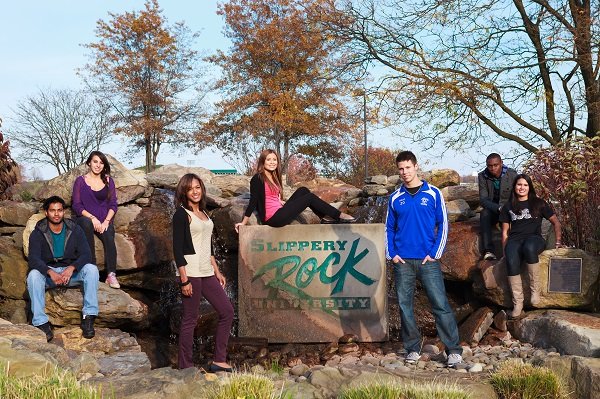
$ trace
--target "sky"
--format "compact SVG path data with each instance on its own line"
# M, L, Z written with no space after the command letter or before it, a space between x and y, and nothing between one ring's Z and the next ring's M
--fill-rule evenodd
M3 121L2 130L10 140L11 119L18 102L43 90L50 89L82 89L82 82L75 69L83 67L87 61L88 50L80 45L96 41L95 30L97 20L110 20L109 12L116 13L143 9L144 0L62 0L42 1L23 0L4 2L0 16L0 117ZM184 21L191 30L201 32L195 48L208 54L218 49L227 50L229 42L223 35L223 18L216 14L217 0L158 0L169 23ZM441 158L438 153L440 149L416 148L412 144L393 137L389 131L380 129L369 133L368 144L400 149L409 149L418 154L420 163L430 168L450 167L462 174L470 174L484 165L484 157L478 153L447 153ZM196 155L191 151L182 153L162 146L157 162L161 164L177 163L185 165L201 166L210 169L227 169L232 168L222 158L220 152L212 147ZM113 142L100 148L103 152L110 153L128 167L136 167L144 164L143 152L134 157L125 155L125 141L117 137ZM57 172L50 167L26 165L29 174L35 173L44 178L54 177ZM13 156L19 163L19 149L12 149Z

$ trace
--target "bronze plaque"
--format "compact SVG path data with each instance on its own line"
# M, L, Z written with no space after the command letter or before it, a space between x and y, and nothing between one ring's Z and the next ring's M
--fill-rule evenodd
M294 342L331 342L348 333L356 334L362 342L387 340L386 285L383 224L361 224L341 225L294 225L277 228L266 226L244 226L240 229L239 246L238 283L239 337L264 337L273 343Z
M550 259L548 279L548 292L561 293L581 293L582 262L582 258L556 258L554 257Z

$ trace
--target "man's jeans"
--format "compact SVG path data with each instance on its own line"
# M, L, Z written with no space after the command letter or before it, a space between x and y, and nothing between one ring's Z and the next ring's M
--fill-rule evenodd
M453 353L462 354L462 348L459 344L459 337L457 325L454 314L447 299L442 272L438 261L428 262L422 265L422 259L404 259L405 263L394 264L396 287L400 310L402 338L405 349L409 352L421 353L421 334L416 323L414 315L414 297L416 282L416 277L420 279L425 290L432 308L436 323L436 329L441 340L445 345L447 354Z
M97 294L98 290L99 276L98 270L96 266L92 264L85 264L81 270L73 273L69 282L68 287L78 286L83 284L83 307L82 311L83 315L93 315L97 316L99 312ZM33 315L32 323L35 327L41 325L49 321L45 311L45 292L47 288L51 288L62 287L56 285L48 275L44 276L39 271L34 269L29 272L27 279L27 286L31 303L31 308ZM57 268L49 267L57 273L61 273L66 267L59 267Z
M488 252L495 253L495 250L492 237L492 231L498 223L499 219L499 212L495 212L485 208L483 208L480 213L480 227L482 242L483 249L483 253Z

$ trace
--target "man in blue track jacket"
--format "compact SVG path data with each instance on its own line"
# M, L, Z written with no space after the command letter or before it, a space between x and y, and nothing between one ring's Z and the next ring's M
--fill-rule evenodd
M459 344L459 338L457 324L452 310L447 299L443 278L439 262L447 243L448 223L444 200L439 189L418 178L418 166L416 157L411 151L403 151L398 154L396 161L403 184L395 192L390 195L386 223L386 257L393 262L401 318L402 338L404 346L407 351L406 362L413 363L419 361L422 339L414 315L414 295L416 278L420 279L430 301L435 318L438 335L446 347L449 367L453 367L462 362L462 348Z

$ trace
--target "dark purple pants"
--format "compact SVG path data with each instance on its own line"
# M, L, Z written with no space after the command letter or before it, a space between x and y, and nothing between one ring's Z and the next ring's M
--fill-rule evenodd
M208 277L189 277L192 287L193 293L191 297L182 296L183 311L180 329L179 340L179 344L178 365L180 369L195 367L192 360L194 331L199 315L199 307L203 297L210 303L217 312L219 318L215 338L215 349L214 362L226 362L226 351L232 323L234 315L233 307L223 288L215 276Z

